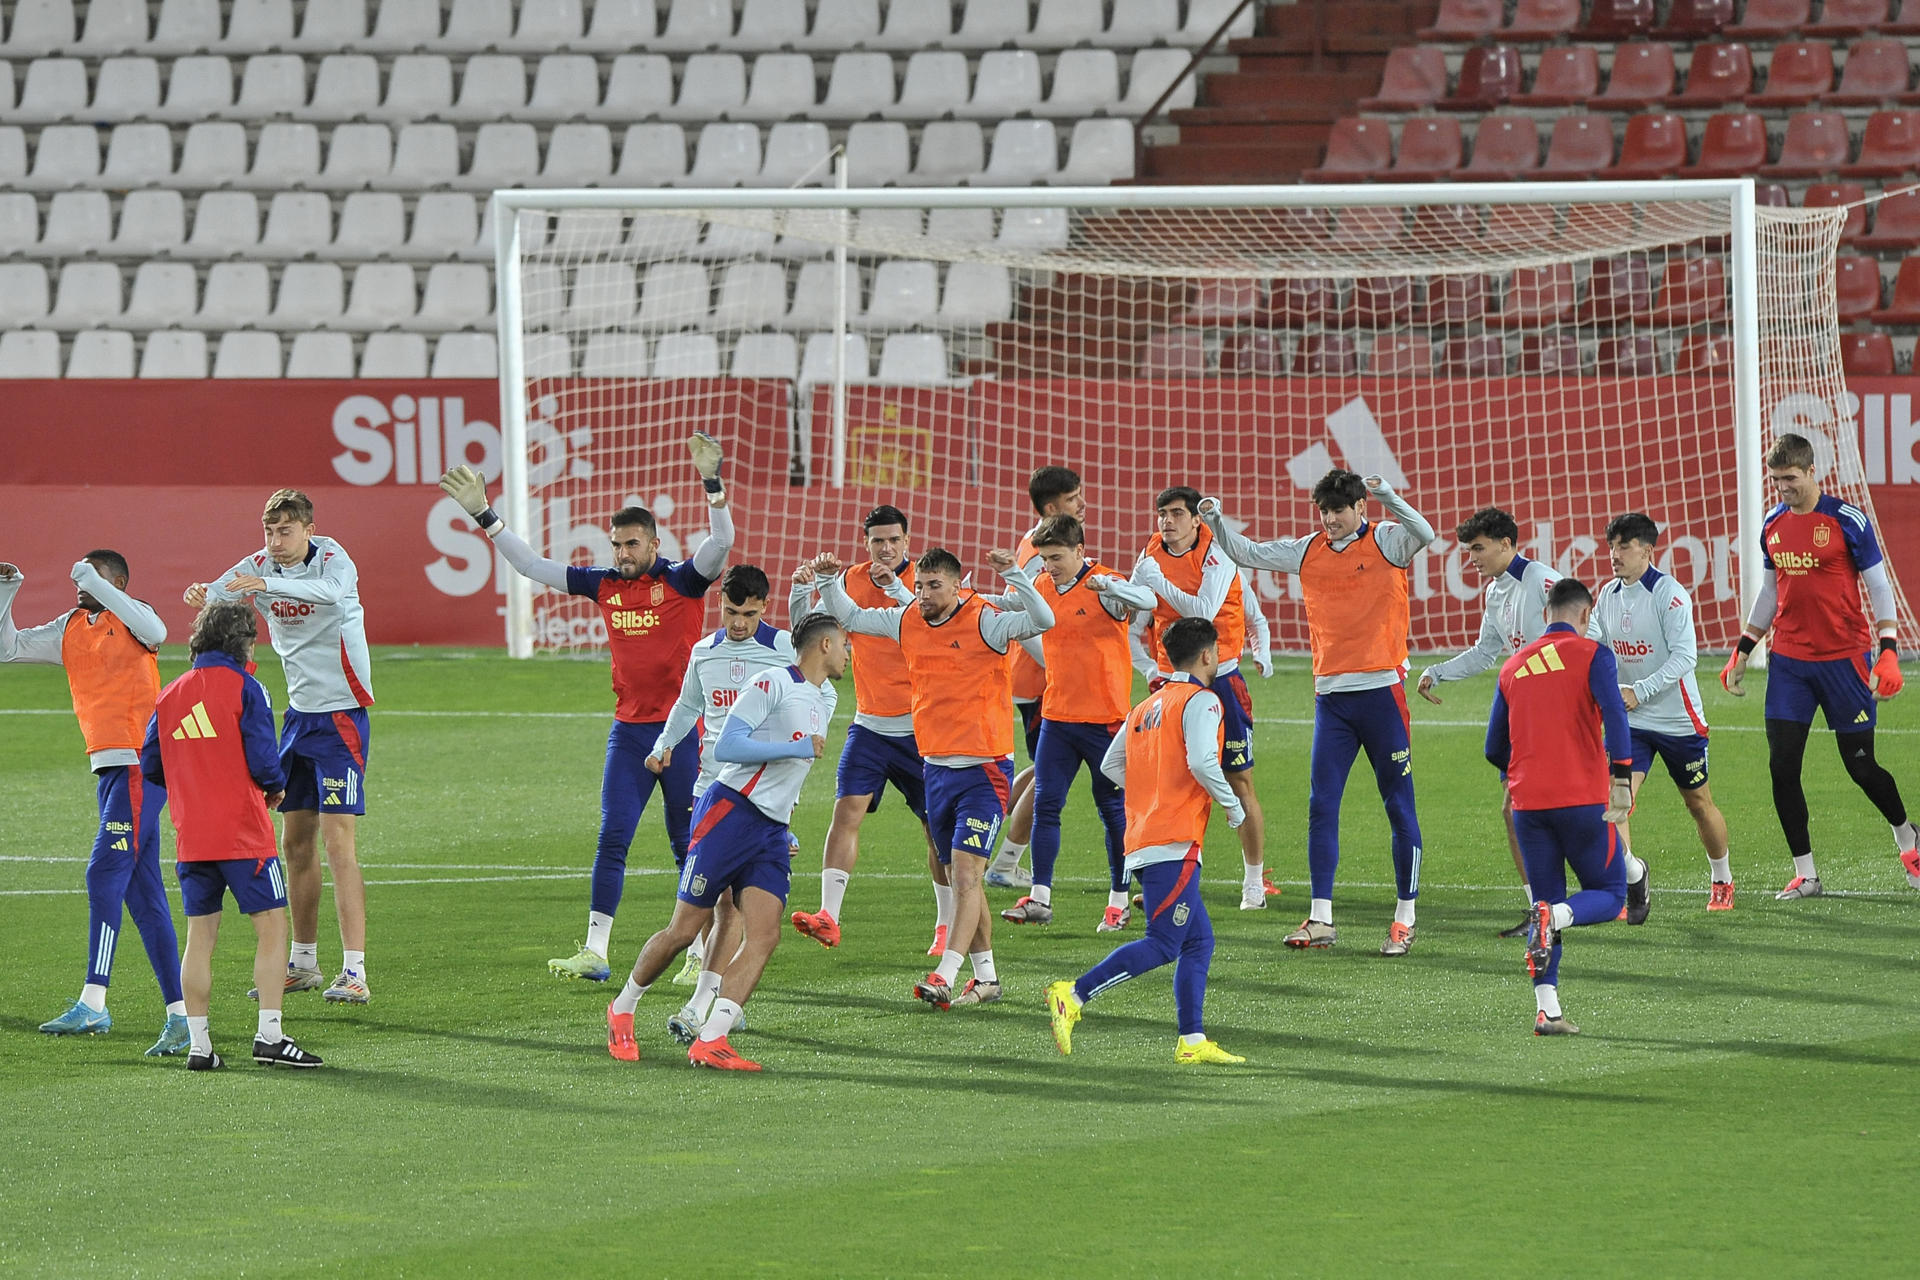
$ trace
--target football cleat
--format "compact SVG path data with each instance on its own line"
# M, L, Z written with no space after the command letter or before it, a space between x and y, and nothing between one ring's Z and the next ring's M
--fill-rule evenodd
M1097 925L1096 932L1122 932L1130 922L1130 909L1110 906L1105 909L1102 921Z
M1052 1033L1061 1054L1071 1055L1072 1027L1081 1019L1083 1002L1075 995L1072 981L1060 980L1047 985L1045 994L1050 1016Z
M704 1019L684 1007L668 1019L667 1028L670 1034L682 1045L691 1045L697 1038L703 1026Z
M948 925L937 925L934 934L933 940L926 954L931 957L942 957L946 949L949 929Z
M1283 888L1272 881L1271 876L1263 873L1262 880L1263 892L1265 896L1280 896L1283 892Z
M323 999L329 1003L367 1004L370 998L370 991L363 975L349 969L343 969L323 993Z
M1014 906L1001 912L1002 918L1010 923L1047 925L1052 921L1053 913L1050 905L1042 903L1030 896L1020 898Z
M1031 888L1034 879L1030 870L1016 864L1011 870L988 869L983 878L985 884L992 887L1007 888Z
M298 967L290 962L283 988L284 994L323 989L327 986L327 981L322 971L317 968ZM249 988L248 999L258 1000L258 988Z
M1641 859L1643 869L1641 878L1636 882L1630 882L1626 887L1626 901L1622 917L1631 926L1643 925L1650 911L1650 865Z
M168 1014L162 1029L155 1043L145 1051L144 1056L176 1056L190 1049L191 1039L185 1015Z
M1916 889L1920 889L1920 849L1906 851L1900 854L1900 861L1904 870L1910 886Z
M1734 909L1735 886L1733 882L1713 882L1710 887L1710 894L1706 910L1710 912L1719 911L1730 911Z
M1136 908L1144 909L1144 897L1143 893L1135 893L1132 898L1132 905Z
M297 1068L317 1068L324 1065L322 1058L301 1049L292 1039L284 1038L271 1043L257 1039L253 1043L252 1060L262 1065L279 1065Z
M1527 937L1526 961L1529 974L1537 978L1544 976L1551 961L1555 937L1551 922L1551 907L1547 902L1536 902Z
M998 981L982 982L976 979L969 979L961 991L952 997L951 1002L952 1006L985 1004L998 1002L1002 997L1002 986Z
M1330 949L1336 944L1337 932L1333 924L1316 921L1309 918L1296 930L1286 935L1283 941L1286 946L1301 949Z
M1408 954L1415 939L1416 931L1414 926L1394 922L1390 924L1387 936L1380 949L1380 954L1384 956L1403 956Z
M671 984L677 986L696 986L703 966L703 959L690 949L683 953L683 962L679 970L671 980Z
M1182 1041L1176 1041L1175 1062L1180 1065L1226 1064L1241 1064L1247 1062L1244 1057L1229 1053L1209 1039L1190 1045Z
M616 1013L610 1004L606 1014L609 1053L616 1060L634 1062L641 1058L634 1035L634 1013Z
M210 1051L207 1055L191 1054L187 1058L186 1069L190 1071L215 1071L224 1069L225 1061L215 1052Z
M800 934L812 938L826 948L838 947L841 939L840 927L832 915L824 911L813 913L798 911L791 915L791 924Z
M1254 910L1265 909L1267 905L1267 895L1262 885L1243 883L1242 896L1238 907L1243 910Z
M757 1072L763 1070L759 1063L746 1059L733 1050L725 1036L714 1040L695 1040L689 1049L688 1060L691 1065L715 1069Z
M110 1032L113 1020L107 1010L93 1011L81 1001L75 999L62 1014L55 1018L39 1025L39 1032L52 1035L101 1035Z
M1530 913L1519 922L1510 928L1500 930L1497 936L1503 938L1525 938L1534 920Z
M550 973L559 977L581 979L604 983L610 976L610 970L606 958L582 945L572 957L550 959L548 965Z
M915 984L912 991L914 997L927 1003L939 1010L946 1010L950 1008L953 997L950 985L947 980L935 972Z
M1823 895L1822 881L1817 877L1805 877L1796 875L1784 888L1775 895L1776 900L1791 900L1817 897Z
M1533 1032L1535 1036L1580 1035L1580 1029L1564 1017L1550 1017L1541 1010L1536 1015Z

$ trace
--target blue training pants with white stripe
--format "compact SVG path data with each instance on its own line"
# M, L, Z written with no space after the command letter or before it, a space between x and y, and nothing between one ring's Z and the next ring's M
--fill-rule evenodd
M97 792L100 823L86 872L90 921L87 983L107 986L124 913L130 914L147 952L165 1003L182 1000L178 943L160 864L160 814L167 800L164 790L145 780L137 765L103 767L98 773Z

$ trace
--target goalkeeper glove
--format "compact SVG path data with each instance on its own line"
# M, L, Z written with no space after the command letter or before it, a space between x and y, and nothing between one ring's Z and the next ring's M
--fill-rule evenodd
M462 464L452 468L440 478L439 487L457 502L480 527L492 535L500 525L500 518L492 510L487 500L484 477L470 465Z
M717 504L724 499L724 486L720 477L724 458L723 450L717 440L704 432L695 432L689 438L687 443L695 465L700 476L710 504Z
M1608 802L1602 816L1604 821L1610 824L1616 824L1626 821L1632 809L1633 801L1631 786L1629 780L1617 778L1611 782Z
M1883 642L1883 646L1872 670L1875 696L1880 699L1891 699L1903 690L1904 680L1899 666L1897 650L1889 643Z
M1747 657L1758 644L1752 636L1743 634L1739 639L1735 652L1731 654L1721 673L1720 680L1725 690L1736 697L1746 696L1742 685Z

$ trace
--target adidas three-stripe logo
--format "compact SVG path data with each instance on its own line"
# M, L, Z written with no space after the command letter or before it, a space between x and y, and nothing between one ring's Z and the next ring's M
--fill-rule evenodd
M209 718L203 702L197 702L170 736L175 740L192 739L211 739L217 737L217 733Z
M1557 653L1557 645L1549 644L1531 656L1528 660L1513 676L1517 680L1532 675L1541 675L1553 671L1565 671L1565 665Z

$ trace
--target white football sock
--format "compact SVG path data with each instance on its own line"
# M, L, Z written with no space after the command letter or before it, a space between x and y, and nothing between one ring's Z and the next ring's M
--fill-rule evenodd
M635 983L630 976L622 990L615 998L612 1004L613 1012L627 1014L635 1012L637 1004L649 987Z
M1243 863L1243 887L1249 888L1259 886L1264 887L1264 863L1247 864Z
M1180 1035L1179 1039L1182 1044L1189 1047L1195 1046L1205 1042L1206 1038L1205 1033L1189 1033Z
M692 958L696 964L703 964L705 959L708 935L712 932L711 924L708 929L696 934L686 949L686 954Z
M186 1012L184 999L166 1004L165 1011L168 1016L179 1016L184 1017Z
M949 945L938 961L935 973L950 985L955 982L964 959L966 958L958 946Z
M290 965L297 968L318 969L317 950L317 941L312 943L291 942L289 947Z
M1534 987L1538 1012L1544 1013L1550 1018L1558 1019L1563 1016L1557 993L1557 987L1547 984L1539 984Z
M190 1036L191 1054L206 1056L212 1053L208 1017L187 1015L187 1019Z
M585 947L604 959L609 955L610 934L614 916L598 912L590 912Z
M1550 919L1551 927L1557 932L1572 927L1573 923L1573 914L1569 905L1563 902L1554 904L1550 907Z
M1029 895L1033 900L1041 905L1051 907L1051 886L1037 883L1030 887Z
M1914 851L1920 839L1920 829L1911 819L1905 823L1891 828L1898 850L1903 853Z
M1709 858L1711 882L1718 883L1730 883L1732 879L1730 867L1730 853L1718 858Z
M714 1001L713 1007L704 1024L699 1038L703 1042L711 1042L723 1039L733 1027L741 1012L741 1007L733 1001L721 998Z
M976 980L983 983L993 983L998 981L992 950L988 950L972 953L968 956Z
M1415 925L1416 905L1416 899L1396 899L1394 911L1394 922L1411 927Z
M955 912L954 892L951 886L934 882L932 886L936 902L936 926L950 927L953 923Z
M1624 851L1627 884L1638 884L1646 876L1646 866L1644 862L1633 855L1630 851Z
M850 872L826 867L821 874L821 902L820 911L838 921L842 911L844 898L850 878Z
M1530 882L1523 882L1523 893L1525 896L1526 904L1529 908L1537 901L1535 900Z
M1003 871L1010 870L1018 865L1029 847L1029 843L1016 843L1010 840L1004 840L1000 849L993 861L991 869Z
M721 975L712 971L703 969L699 975L693 992L686 1005L686 1010L701 1018L706 1016L713 1001L717 996L721 983Z
M284 1038L282 1027L282 1011L277 1009L271 1010L262 1008L258 1012L256 1039L270 1044L277 1043Z
M1130 895L1126 890L1114 891L1110 890L1108 895L1107 906L1112 909L1127 910L1130 905Z
M343 950L343 968L352 972L364 980L366 975L365 951Z
M1819 878L1813 855L1810 853L1806 855L1794 855L1793 860L1796 876L1812 879Z
M97 1013L105 1010L107 990L106 986L99 984L89 983L84 985L79 999L82 1004L92 1011Z
M1310 903L1309 919L1318 922L1329 925L1333 923L1331 899L1311 898Z

